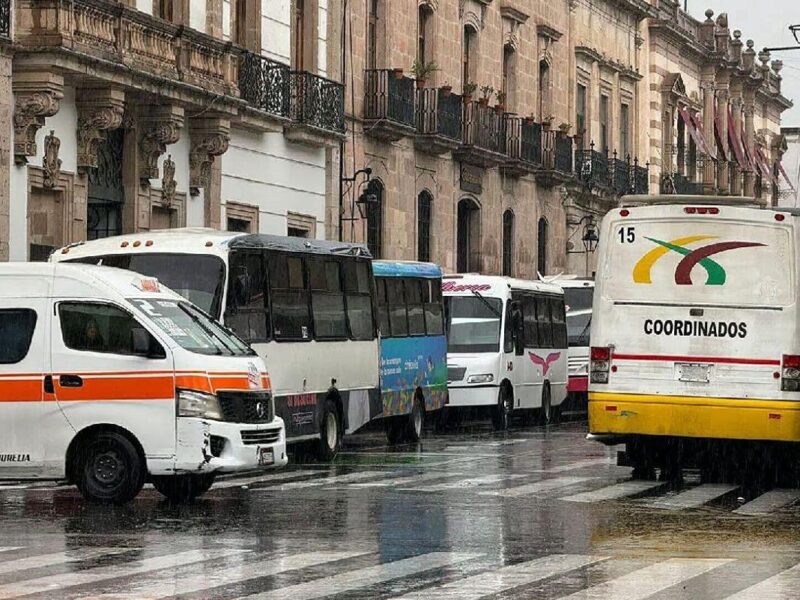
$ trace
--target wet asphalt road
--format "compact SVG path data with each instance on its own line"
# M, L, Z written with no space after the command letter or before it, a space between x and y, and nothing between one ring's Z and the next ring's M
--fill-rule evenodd
M126 508L86 505L73 488L50 485L0 485L0 598L221 598L278 599L445 598L634 600L641 598L764 600L800 598L800 494L793 490L751 491L723 485L701 484L689 475L680 486L630 480L630 469L615 466L615 453L584 438L584 424L574 423L557 427L522 429L496 435L485 425L429 436L421 445L387 448L380 433L355 436L333 466L304 462L265 476L223 480L192 506L169 506L150 488Z

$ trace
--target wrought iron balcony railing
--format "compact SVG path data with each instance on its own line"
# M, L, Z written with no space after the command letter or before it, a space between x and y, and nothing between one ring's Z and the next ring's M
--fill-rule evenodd
M626 160L617 158L615 155L609 163L611 189L619 196L631 193L632 176L630 158Z
M344 85L306 71L290 71L290 78L291 99L290 104L291 118L297 122L318 129L334 133L344 133L345 129L344 110Z
M503 115L499 113L493 108L484 105L478 102L472 101L464 105L464 110L462 143L466 146L471 146L482 150L500 154L504 149L503 134Z
M541 139L542 141L542 161L544 169L557 172L563 174L573 174L573 139L565 135L560 135L555 131L542 131Z
M415 124L415 83L413 79L406 77L394 77L394 70L366 70L365 75L365 95L364 118L368 120L387 120L413 128Z
M662 177L661 186L661 194L703 195L703 183L693 181L685 175L678 173L666 174Z
M642 167L638 163L638 159L635 159L632 169L632 186L633 194L641 195L645 195L649 193L649 163Z
M542 130L541 125L527 120L512 114L506 114L503 119L504 137L504 153L512 160L520 161L533 166L538 166L542 164Z
M290 78L290 70L287 65L247 51L241 55L239 71L239 88L241 97L256 109L284 118L290 118L290 96L289 92Z
M591 144L590 149L579 149L575 151L575 164L576 174L579 180L590 187L595 188L603 188L608 187L610 182L609 175L609 160L606 153L600 152L594 150L594 144Z
M417 89L417 116L416 125L418 134L425 135L441 136L453 140L460 140L462 129L463 100L461 96L453 93L445 93L442 89L432 88Z

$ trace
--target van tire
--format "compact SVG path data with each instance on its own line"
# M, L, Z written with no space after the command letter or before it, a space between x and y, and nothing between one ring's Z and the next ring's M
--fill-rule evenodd
M320 439L317 445L317 456L319 460L327 462L332 461L340 449L341 445L341 440L342 426L339 412L335 403L332 399L328 398L324 403L320 425Z
M206 474L186 474L162 476L152 476L152 482L157 491L167 498L172 503L182 503L189 502L200 496L209 490L215 481L216 473L208 473Z
M418 442L422 439L425 417L424 402L421 394L417 393L414 398L411 412L405 420L405 439L409 442L414 443Z
M492 423L496 431L506 431L509 427L513 410L513 396L509 394L507 388L501 387L499 394L498 401L492 411Z
M100 431L82 442L75 455L75 480L80 493L90 502L109 504L124 504L136 497L144 485L146 470L144 460L131 440L121 433L114 431Z

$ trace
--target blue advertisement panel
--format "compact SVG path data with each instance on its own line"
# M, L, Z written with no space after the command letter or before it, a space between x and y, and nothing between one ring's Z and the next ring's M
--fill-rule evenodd
M426 412L438 410L444 406L447 396L447 350L445 336L392 338L381 340L381 385L384 417L404 415L411 413L415 390L421 388L424 396Z

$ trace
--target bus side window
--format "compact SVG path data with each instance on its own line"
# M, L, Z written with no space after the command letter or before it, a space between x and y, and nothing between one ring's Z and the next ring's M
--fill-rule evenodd
M387 292L387 301L389 305L389 316L390 328L392 337L404 337L408 335L408 323L403 280L398 278L386 278Z
M514 351L515 343L515 320L519 317L515 317L515 309L518 310L517 302L509 301L506 305L505 323L503 333L503 353L510 353Z
M305 287L304 265L301 257L277 253L269 258L269 270L270 290L272 305L272 322L275 340L308 340L312 338L310 313L309 308L309 293Z
M248 342L266 342L270 337L269 305L266 292L266 276L263 253L234 251L230 255L227 305L225 315L225 324L244 340Z
M568 344L564 302L562 297L551 297L549 300L550 308L553 324L553 344L555 348L567 348Z
M379 330L383 339L390 338L391 336L389 321L389 310L386 291L387 287L387 280L382 278L376 279L377 297Z
M408 334L411 336L425 336L424 306L422 285L424 281L419 279L408 278L404 280L405 293L408 315Z
M364 260L357 261L350 259L344 261L344 287L346 295L346 305L348 325L351 339L361 341L373 340L375 336L372 296L369 273L369 264ZM380 280L376 280L376 284L380 284ZM388 322L386 334L388 335Z
M553 348L552 323L548 299L543 296L536 296L536 311L538 327L540 348Z
M540 344L538 330L538 324L536 318L536 309L535 298L530 295L525 295L522 301L523 323L523 343L525 347L532 348L539 347Z
M427 336L438 336L444 333L443 329L444 325L442 304L441 287L441 279L424 280L425 306L424 304L426 332Z
M321 258L308 258L309 281L312 292L311 299L315 339L342 339L347 337L347 327L344 295L342 287L340 268L339 262L335 260L325 260Z

